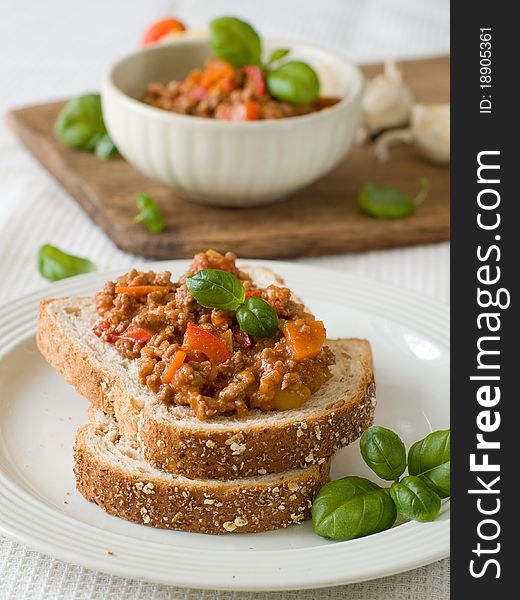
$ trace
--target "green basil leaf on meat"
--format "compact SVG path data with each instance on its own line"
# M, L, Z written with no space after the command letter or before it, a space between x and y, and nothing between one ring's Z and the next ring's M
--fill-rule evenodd
M269 91L274 97L280 100L294 104L308 104L313 102L319 97L320 89L320 84L319 79L315 71L306 63L299 61L289 61L274 69L268 71L266 80Z
M96 153L99 158L106 159L111 158L117 154L116 148L107 132L102 115L101 100L99 94L86 94L68 101L58 115L54 127L55 136L63 143L68 146Z
M387 490L368 480L357 476L350 476L329 483L321 488L312 506L312 519L314 530L318 535L336 540L348 540L361 537L389 529L395 522L397 515L395 505Z
M206 269L198 272L192 276L187 278L186 282L189 290L198 303L207 308L214 308L231 311L235 310L244 302L245 296L245 291L239 279L230 273L222 270L214 269Z
M258 34L252 26L246 22L234 17L221 17L211 21L209 27L209 44L213 52L217 57L226 61L236 68L252 65L261 66L262 48L261 40Z
M96 271L95 265L88 259L75 256L66 253L54 246L46 244L40 247L37 256L37 264L40 274L45 278L51 281L56 281L76 275Z
M417 476L442 498L450 496L450 429L433 432L421 440L417 442L410 448L408 456L408 464L409 474Z
M365 184L361 189L358 196L358 204L360 211L374 218L387 219L396 219L406 217L414 213L416 209L426 198L429 188L428 182L424 177L421 181L421 187L419 192L415 198L411 197L407 194L395 188L369 183Z
M363 432L360 441L360 449L363 459L372 470L381 478L385 480L396 480L404 471L406 467L406 450L404 444L398 435L394 432L386 428L379 426L372 426Z
M164 217L157 208L154 200L146 194L141 193L137 195L136 204L140 212L134 219L135 223L144 222L148 229L152 233L158 233L164 230L165 226L165 221Z
M401 481L393 483L390 489L390 494L399 513L406 518L422 522L427 522L435 520L439 513L441 505L440 497L432 490L417 476L410 475L403 478Z
M236 317L241 330L250 335L263 338L272 337L278 329L279 323L277 313L270 304L261 298L255 297L249 297L246 302L237 308L236 313Z

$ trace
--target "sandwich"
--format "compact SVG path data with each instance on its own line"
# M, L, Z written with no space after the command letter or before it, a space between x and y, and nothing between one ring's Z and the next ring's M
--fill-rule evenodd
M370 343L359 339L327 340L324 326L285 285L281 278L265 267L237 268L235 255L209 251L197 255L187 273L173 283L169 273L131 271L91 297L48 299L40 305L37 341L41 353L90 404L90 422L78 431L75 447L75 471L78 489L84 496L112 514L152 526L208 533L262 531L301 522L309 517L313 499L327 479L333 453L355 440L374 420L375 386Z

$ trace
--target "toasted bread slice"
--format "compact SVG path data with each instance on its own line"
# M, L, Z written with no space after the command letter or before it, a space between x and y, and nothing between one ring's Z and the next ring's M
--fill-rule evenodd
M75 473L78 491L88 500L96 503L107 512L131 521L156 527L203 533L222 534L230 532L257 532L286 527L293 523L300 523L309 517L313 499L329 477L330 459L321 464L278 474L236 479L231 481L195 480L154 469L141 456L137 442L121 437L115 420L98 410L92 410L90 414L91 422L78 430L75 446Z
M338 449L354 441L373 421L375 406L375 388L370 347L367 341L355 339L331 340L327 342L336 355L336 365L332 367L333 377L298 410L264 412L252 409L245 418L221 416L201 423L190 408L160 403L153 392L139 382L136 361L124 358L109 344L101 342L91 331L98 317L92 298L65 298L44 301L41 305L37 340L39 348L48 361L84 396L97 408L116 417L120 431L128 439L139 439L144 457L156 467L193 478L231 479L284 471L323 462Z

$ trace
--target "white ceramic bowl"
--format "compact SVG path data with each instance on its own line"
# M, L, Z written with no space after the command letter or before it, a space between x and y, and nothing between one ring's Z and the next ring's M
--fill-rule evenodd
M342 97L341 101L331 108L308 115L269 121L229 122L176 114L149 106L139 101L151 81L165 82L184 78L191 69L201 66L210 53L206 39L180 38L171 43L154 46L135 53L119 61L105 77L102 88L103 113L108 131L123 156L134 166L152 179L164 183L186 198L207 204L226 206L249 206L273 202L309 184L331 170L347 154L358 126L363 79L357 67L336 55L314 46L283 40L265 40L265 53L277 47L291 47L291 58L306 61L315 68L321 79L322 95Z

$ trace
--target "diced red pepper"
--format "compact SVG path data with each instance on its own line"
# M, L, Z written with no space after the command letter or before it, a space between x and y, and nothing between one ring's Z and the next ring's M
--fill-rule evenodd
M224 342L218 337L206 329L189 322L184 336L183 345L184 348L202 352L209 360L213 365L217 365L229 359L232 355L232 353Z
M152 335L150 332L142 328L132 325L130 325L118 338L145 344L151 339Z
M93 327L92 331L97 337L101 338L106 332L110 328L110 324L107 320L101 321ZM105 341L112 344L116 342L119 338L118 334L110 333L105 335Z
M249 335L246 333L240 330L235 332L234 336L238 344L245 350L251 347L252 345L252 341Z
M255 94L259 96L264 96L267 92L263 71L257 66L250 65L245 67L246 77L247 75L248 80L252 82Z
M251 297L261 297L261 291L259 290L251 290L245 292L245 299L247 299Z
M258 102L249 101L235 104L221 104L217 109L215 116L217 119L233 121L243 121L258 120L260 116L260 106Z
M145 47L155 43L168 36L175 33L180 33L186 31L185 25L177 19L170 18L166 18L154 22L146 31L141 42L142 47Z
M207 89L201 86L198 86L189 92L189 96L191 100L199 101L203 100L208 94L208 93Z

